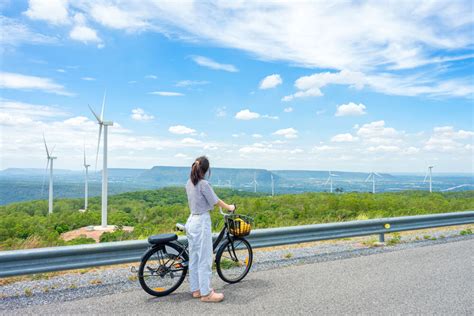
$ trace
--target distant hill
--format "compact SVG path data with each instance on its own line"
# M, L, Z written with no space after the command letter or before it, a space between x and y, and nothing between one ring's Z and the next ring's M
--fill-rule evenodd
M254 191L254 177L257 184L257 191L270 195L273 175L275 194L290 193L299 193L311 191L329 191L329 187L326 183L329 173L323 170L316 171L310 170L275 170L240 168L211 168L211 176L209 180L214 187L230 188L241 191ZM109 193L113 194L173 186L184 186L189 176L190 167L156 166L149 169L109 168ZM0 171L0 205L14 202L41 199L47 199L48 192L47 179L45 175L45 169L17 168L11 168ZM84 171L74 170L54 169L54 196L62 198L82 197L84 193ZM376 179L376 192L386 191L427 190L428 186L423 181L424 175L394 175L382 173L380 178ZM346 191L367 192L372 190L372 182L365 182L369 173L340 171L331 171L337 176L333 178L333 190ZM472 189L474 181L472 176L455 176L443 174L433 176L433 190L455 190L459 191ZM89 196L99 196L101 191L101 171L91 168L89 175Z

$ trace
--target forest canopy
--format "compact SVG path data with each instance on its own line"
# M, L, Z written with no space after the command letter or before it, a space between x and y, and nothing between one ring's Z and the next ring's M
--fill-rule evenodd
M474 191L431 193L424 191L409 191L393 193L350 193L334 194L321 192L270 196L226 189L216 189L218 196L229 203L238 204L238 213L250 215L255 218L255 228L264 228L378 218L462 211L474 209ZM100 224L100 196L89 199L89 208L87 212L78 212L83 206L83 199L55 199L53 214L48 215L47 200L42 200L14 203L0 207L0 250L89 243L94 241L88 238L80 238L67 242L60 238L61 233L87 226ZM183 188L172 187L163 189L124 193L109 197L109 208L108 223L120 227L117 231L102 235L101 242L131 239L143 239L153 234L172 231L176 222L184 223L189 215L186 195ZM222 216L217 212L212 212L213 230L218 231L223 225ZM123 226L134 226L134 231L130 233L119 229Z

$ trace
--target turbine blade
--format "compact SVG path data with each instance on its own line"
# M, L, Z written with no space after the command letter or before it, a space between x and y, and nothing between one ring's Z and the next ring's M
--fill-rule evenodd
M97 167L99 151L100 147L101 138L102 128L102 124L100 124L99 131L98 143L97 147L96 160L95 169L97 172Z
M50 155L51 157L52 155L56 145L54 145L51 150Z
M372 173L370 174L369 175L364 182L370 181L369 180L373 174Z
M330 175L324 185L327 185L329 182L331 178L331 177Z
M92 113L99 123L103 122L102 121L90 106L89 104L88 106L89 108Z
M382 177L379 173L375 172L374 174L377 176L382 178Z
M102 106L100 120L101 118L101 122L102 120L103 122L104 112L106 97L106 91L104 91L103 101Z
M45 147L45 149L48 157L49 159L50 155L47 145L44 134L43 132L43 139Z
M86 153L85 144L85 140L84 142L84 166L86 166Z
M424 178L423 183L425 183L429 174L429 171L427 171Z

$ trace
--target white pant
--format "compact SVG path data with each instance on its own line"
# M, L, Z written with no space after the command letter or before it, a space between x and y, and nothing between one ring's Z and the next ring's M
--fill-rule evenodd
M186 230L189 246L189 276L190 288L192 292L200 290L201 295L205 296L209 294L211 290L212 266L212 255L213 251L211 227L211 218L209 212L207 212L201 215L191 215L188 219L186 225Z

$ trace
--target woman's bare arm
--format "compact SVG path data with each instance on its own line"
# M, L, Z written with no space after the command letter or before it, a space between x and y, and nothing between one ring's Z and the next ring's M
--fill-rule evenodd
M217 205L224 209L226 209L230 211L234 211L235 209L235 205L229 205L227 204L223 201L219 199L217 203Z

